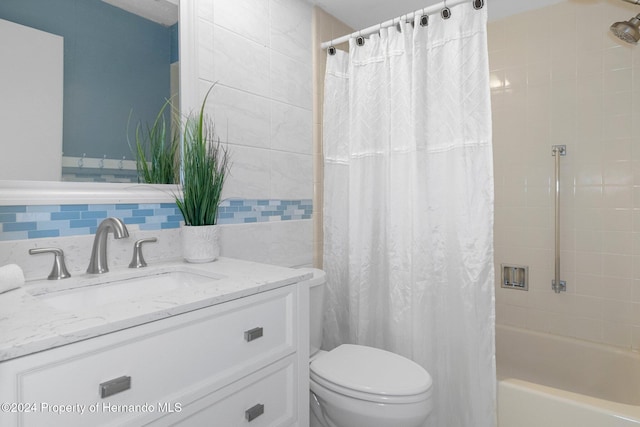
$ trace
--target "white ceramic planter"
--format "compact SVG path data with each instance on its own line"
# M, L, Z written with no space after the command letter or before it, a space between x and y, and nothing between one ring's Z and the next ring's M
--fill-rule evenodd
M182 249L183 257L187 262L196 263L201 263L210 262L216 260L220 254L219 237L219 225L208 225L206 226L183 226L181 230Z

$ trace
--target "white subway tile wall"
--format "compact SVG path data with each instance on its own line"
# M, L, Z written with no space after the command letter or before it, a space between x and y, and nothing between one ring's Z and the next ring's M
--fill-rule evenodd
M501 289L497 274L496 290L497 322L640 350L640 136L640 48L619 41L608 32L612 22L627 20L639 12L637 6L616 2L568 1L489 23L489 42L493 112L496 210L495 215L495 259L497 272L501 263L529 265L529 292ZM567 145L567 156L561 158L561 279L567 281L567 293L556 294L550 289L554 273L554 159L551 154L552 145Z

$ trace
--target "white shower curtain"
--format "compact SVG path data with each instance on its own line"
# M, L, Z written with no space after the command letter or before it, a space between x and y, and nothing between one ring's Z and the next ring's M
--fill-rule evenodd
M352 39L349 54L341 51L327 58L323 120L324 161L324 267L328 276L328 310L325 317L325 346L331 348L342 343L357 343L387 349L411 358L426 368L434 378L434 409L427 425L435 427L495 427L494 275L493 264L493 189L490 96L486 31L486 7L475 11L470 2L451 8L451 19L443 20L439 15L431 16L428 27L403 23L399 32L396 28L383 29L359 47Z

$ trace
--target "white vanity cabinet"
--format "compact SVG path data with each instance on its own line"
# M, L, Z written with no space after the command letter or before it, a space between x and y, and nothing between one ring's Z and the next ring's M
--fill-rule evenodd
M174 316L0 363L0 402L7 402L0 413L0 426L116 426L171 425L229 427L236 426L308 426L308 294L302 285L294 284Z

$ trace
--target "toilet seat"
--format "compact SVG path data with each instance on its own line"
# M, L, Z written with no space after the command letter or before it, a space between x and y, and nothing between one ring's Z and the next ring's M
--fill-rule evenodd
M430 375L419 365L412 361L397 354L366 346L344 344L329 352L321 355L313 360L310 365L310 376L312 381L318 385L343 395L371 402L388 404L397 403L411 403L423 401L430 398L432 383Z

